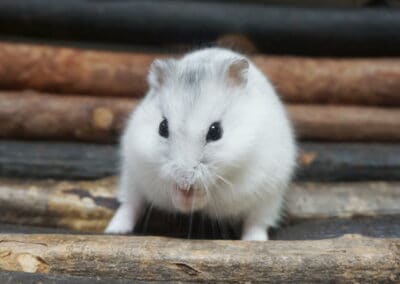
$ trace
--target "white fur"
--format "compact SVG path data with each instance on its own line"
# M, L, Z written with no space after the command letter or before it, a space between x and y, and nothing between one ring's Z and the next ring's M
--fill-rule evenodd
M234 84L227 77L229 67L244 56L225 49L211 48L190 53L179 60L158 61L153 64L149 77L150 90L144 99L132 114L122 139L122 167L118 199L122 204L106 230L107 233L124 233L132 230L144 200L167 211L185 211L200 210L215 218L238 218L244 221L242 240L268 240L267 228L275 225L279 219L286 189L291 178L295 164L296 148L291 127L283 106L272 86L263 74L249 61L239 78L239 83ZM191 208L185 207L174 190L176 184L188 184L196 186L201 194L193 198ZM206 137L210 124L216 121L220 121L223 129L222 139L206 143ZM170 137L166 138L161 137L158 132L159 125L165 116L168 120Z

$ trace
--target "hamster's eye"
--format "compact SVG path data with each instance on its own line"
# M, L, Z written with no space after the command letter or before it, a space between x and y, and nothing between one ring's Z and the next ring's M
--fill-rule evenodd
M161 122L159 126L159 132L160 136L165 137L163 138L168 138L169 134L168 124L168 120L164 118Z
M207 134L206 139L207 142L219 140L222 136L222 128L220 124L220 122L215 122L213 123L212 123L209 129Z

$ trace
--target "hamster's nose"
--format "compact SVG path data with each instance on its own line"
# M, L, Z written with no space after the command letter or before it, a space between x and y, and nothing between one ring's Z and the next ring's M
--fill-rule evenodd
M175 179L177 184L183 188L185 187L189 187L194 184L195 180L195 172L193 167L193 169L186 170L188 169L182 170L176 170L175 173Z

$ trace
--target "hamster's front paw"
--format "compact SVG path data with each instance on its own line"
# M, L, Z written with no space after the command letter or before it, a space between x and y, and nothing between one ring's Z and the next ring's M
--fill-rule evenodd
M104 233L109 234L126 234L131 233L133 229L130 223L126 222L123 221L125 220L117 220L113 219L108 225L104 232Z
M267 241L268 239L268 234L266 229L262 227L254 227L247 229L243 234L241 239L247 241Z
M132 204L127 203L123 203L118 209L106 228L104 232L107 234L127 234L132 232L134 228L135 224L135 218L133 212L135 211L132 206Z

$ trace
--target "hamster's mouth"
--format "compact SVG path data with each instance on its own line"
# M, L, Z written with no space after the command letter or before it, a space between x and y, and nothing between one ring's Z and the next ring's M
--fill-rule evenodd
M193 186L183 188L175 185L173 195L173 202L175 207L179 210L184 213L189 213L193 211L198 210L204 207L206 203L206 193L203 189L197 188Z

